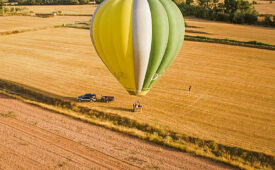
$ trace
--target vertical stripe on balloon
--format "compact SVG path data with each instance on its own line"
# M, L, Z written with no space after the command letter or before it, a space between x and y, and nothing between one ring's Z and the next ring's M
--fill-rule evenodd
M133 0L106 0L106 2L101 6L96 15L93 25L93 35L95 46L98 50L99 55L102 60L111 72L127 91L135 91L136 88L135 85L134 64L133 57L132 30L132 16Z
M148 3L147 0L134 0L133 11L133 21L132 25L133 33L133 48L134 64L135 76L136 94L140 93L141 92L146 73L147 68L149 60L151 47L152 39L152 24L150 8Z
M165 53L165 54L158 69L156 73L157 76L158 74L158 78L162 75L174 60L178 53L180 49L179 46L181 47L184 39L184 21L181 13L175 3L169 0L159 0L163 5L166 11L168 17L169 23L169 37L167 47ZM153 79L149 87L150 88L153 86L157 79Z
M143 91L148 91L151 83L156 77L157 79L156 73L157 69L158 69L161 62L165 53L168 41L169 33L169 23L167 14L165 9L162 4L159 0L148 0L151 12L152 18L152 40L150 56L149 62L143 87Z

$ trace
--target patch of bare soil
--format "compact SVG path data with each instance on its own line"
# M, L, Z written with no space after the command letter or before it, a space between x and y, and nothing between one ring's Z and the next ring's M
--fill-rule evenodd
M92 168L109 169L140 169L138 168L152 169L231 169L231 167L218 163L191 155L191 154L179 152L171 149L162 147L103 128L72 119L68 117L45 110L2 95L0 95L0 169L42 169L55 168L78 169L88 169Z

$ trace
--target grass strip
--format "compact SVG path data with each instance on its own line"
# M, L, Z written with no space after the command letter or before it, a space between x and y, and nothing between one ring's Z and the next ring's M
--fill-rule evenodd
M86 107L80 106L75 102L67 98L50 93L41 90L17 83L0 79L0 93L4 93L25 101L32 104L37 105L46 109L52 110L61 114L64 114L80 120L105 127L117 131L129 134L130 135L165 146L175 148L181 151L192 153L198 156L209 158L216 161L221 162L237 167L247 169L255 168L266 169L275 169L275 161L274 156L263 153L225 145L217 143L211 140L206 140L189 136L171 131L157 128L148 124L112 113L104 112Z
M242 41L227 39L221 39L213 38L202 36L195 36L185 35L185 40L192 41L207 42L211 43L215 43L231 45L240 46L256 48L271 50L275 50L275 45L272 45L256 41Z
M191 33L204 34L209 34L209 33L201 31L190 30L186 29L185 32L187 33Z
M70 24L67 25L63 26L66 27L71 28L84 29L88 30L91 28L87 26L78 26Z
M59 14L58 16L93 16L93 14L60 14L62 15Z
M14 30L10 31L0 32L0 35L8 35L21 33L35 31L42 30L44 30L51 27L45 26L47 27L42 27L38 28L28 29Z
M230 45L240 46L256 48L263 49L271 50L275 50L275 45L272 45L264 43L257 41L241 41L229 39L223 39L213 38L202 36L197 36L185 35L185 40L190 41L204 42L213 43L223 44ZM81 23L80 26L75 25L71 24L65 25L64 27L81 29L85 29L89 30L90 28L89 26L85 26L86 24ZM190 30L186 30L186 32L203 34L207 34L206 32L194 31ZM83 26L81 26L82 24Z

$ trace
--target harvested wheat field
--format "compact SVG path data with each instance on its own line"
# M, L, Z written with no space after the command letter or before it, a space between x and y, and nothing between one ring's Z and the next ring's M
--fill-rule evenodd
M60 11L62 11L63 14L93 14L94 10L96 9L97 5L29 5L25 6L17 6L23 8L25 8L24 7L36 13L50 13Z
M274 145L275 139L274 135L275 127L275 110L274 106L275 100L275 64L274 51L243 47L186 41L180 54L172 65L147 96L142 98L132 97L125 91L106 68L97 55L91 43L88 30L65 28L55 28L51 29L6 36L0 36L0 79L10 80L66 97L75 97L84 93L91 92L104 95L115 95L116 101L112 103L78 103L89 107L109 113L113 113L128 117L164 129L170 129L177 132L204 139L210 139L220 143L274 155L275 151ZM145 108L143 113L131 113L132 104L139 98ZM192 91L188 92L188 86L192 84Z
M275 4L274 0L271 4L270 1L257 1L257 4L255 5L254 6L256 10L259 14L271 14L275 15Z
M57 168L74 169L138 169L142 168L151 169L232 169L230 167L208 160L192 156L191 154L184 153L162 147L109 130L79 121L29 105L0 94L0 169L53 169Z
M188 30L197 31L201 33L194 33L186 32L187 35L191 35L202 36L217 38L230 39L242 41L258 41L274 45L275 43L275 28L256 26L246 25L232 24L221 22L217 22L200 19L192 17L186 17L185 19L188 25L191 26L200 27L198 28L188 28L187 26L186 30Z
M56 25L69 24L70 24L76 21L88 21L92 18L91 17L81 16L58 16L47 18L36 17L28 16L7 16L5 17L0 17L0 34L6 32L18 31L19 30L38 29L50 27L52 27Z

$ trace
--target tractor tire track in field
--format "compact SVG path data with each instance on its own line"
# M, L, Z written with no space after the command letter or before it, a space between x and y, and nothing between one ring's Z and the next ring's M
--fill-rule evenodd
M43 167L43 165L36 161L19 153L12 149L0 144L0 170L5 169L20 169L20 164L23 164L31 169L37 169ZM17 160L16 162L10 161L12 160Z
M93 168L100 169L190 169L232 169L231 167L205 159L193 156L193 155L176 151L172 149L161 147L120 133L114 132L104 128L85 123L48 111L39 108L5 96L0 94L0 169L44 169L59 168L63 167L67 169L89 169ZM2 116L10 112L14 116Z
M92 150L82 145L80 145L75 142L60 136L44 130L39 128L33 127L30 125L23 122L20 122L14 119L11 119L7 120L3 120L5 121L0 120L0 124L13 130L13 131L17 131L28 136L30 136L42 141L46 142L49 145L51 145L63 150L65 151L63 152L69 152L73 154L97 165L102 168L111 169L129 169L129 168L133 169L137 169L137 168L126 163L122 163L123 161L118 160L108 155L99 152L95 150Z

